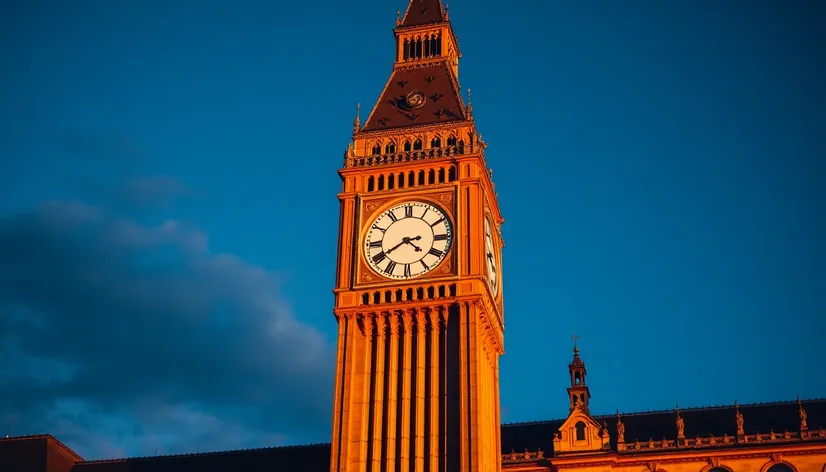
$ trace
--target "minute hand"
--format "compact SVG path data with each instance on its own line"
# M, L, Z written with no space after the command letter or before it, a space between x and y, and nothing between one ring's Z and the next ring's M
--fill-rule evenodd
M389 254L404 244L409 242L409 238L405 237L401 242L391 248L387 250L385 254Z

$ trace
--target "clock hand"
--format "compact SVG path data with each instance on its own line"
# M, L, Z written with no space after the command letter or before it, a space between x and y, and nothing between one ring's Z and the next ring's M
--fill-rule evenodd
M404 244L408 242L407 240L410 239L405 237L402 241L402 242L399 243L386 251L385 254L388 254L392 252Z
M421 248L411 242L415 240L416 241L421 239L420 235L413 238L403 238L406 240L402 241L414 247L415 252L421 252L422 250Z

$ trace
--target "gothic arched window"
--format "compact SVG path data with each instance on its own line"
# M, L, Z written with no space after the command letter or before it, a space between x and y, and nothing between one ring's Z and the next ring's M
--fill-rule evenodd
M419 139L418 139L414 142L413 146L413 150L416 151L421 150L422 148L422 141Z
M393 154L396 152L395 149L395 143L391 142L387 144L385 148L385 153L388 154Z
M380 155L381 153L381 148L380 144L376 143L372 148L372 155Z
M406 140L403 145L403 149L406 153L407 152L411 151L411 144L409 140Z
M794 472L794 471L791 467L786 464L780 463L771 466L767 471L768 472Z
M435 137L431 140L431 148L437 148L441 147L441 142L439 136Z

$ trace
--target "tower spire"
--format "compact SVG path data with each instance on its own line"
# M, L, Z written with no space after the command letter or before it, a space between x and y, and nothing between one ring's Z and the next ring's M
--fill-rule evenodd
M585 381L586 373L586 369L585 364L579 356L579 349L576 342L580 339L578 335L574 334L571 339L574 341L573 354L573 358L569 365L569 372L571 380L571 386L567 389L570 401L570 409L572 412L574 408L579 407L588 412L590 393Z

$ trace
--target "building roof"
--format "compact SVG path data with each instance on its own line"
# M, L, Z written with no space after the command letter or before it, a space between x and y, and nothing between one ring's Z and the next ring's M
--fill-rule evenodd
M739 405L739 411L743 416L745 434L752 435L759 433L767 434L773 431L780 437L784 431L800 432L800 419L797 401L780 402ZM502 453L530 451L534 452L541 449L546 457L553 457L553 436L565 420L559 419L539 422L506 424L501 429ZM737 433L734 405L680 409L680 414L684 422L684 437L692 440L699 436L706 440L712 435L719 439L726 435L733 438ZM677 437L676 410L667 410L624 414L619 414L626 430L624 436L626 444L653 441L658 442L665 438L673 441ZM810 431L817 431L826 426L826 399L814 399L801 402L808 416L807 422ZM617 449L617 414L609 415L591 415L599 424L607 423L612 451Z
M147 457L83 462L77 464L72 468L72 472L168 472L186 470L197 470L201 472L240 470L251 472L264 471L288 470L298 472L316 472L329 470L330 460L330 444L317 444L313 445L293 446L254 449L168 456Z
M39 442L57 448L77 461L83 461L83 458L70 448L50 434L35 434L37 435L12 436L0 437L0 443L9 446L15 443L26 442Z
M402 27L411 27L440 22L444 20L444 11L441 0L410 0L404 16L399 26Z
M421 66L395 69L361 131L375 131L387 129L442 123L465 119L464 107L458 91L458 85L444 61ZM424 103L416 108L408 98L419 93L424 97Z
M323 471L329 468L330 444L310 445L266 448L193 454L92 461L83 461L76 453L70 452L78 461L70 472L160 472L184 470L198 470L202 472L231 470L260 471L284 470L299 471ZM800 423L799 404L795 401L741 405L737 407L743 416L745 433L752 436L759 432L769 442L767 435L772 431L776 433L778 441L782 441L784 430L794 434L790 440L799 441ZM545 457L553 457L553 445L554 435L565 419L535 422L507 424L501 426L502 454L542 450ZM712 435L720 440L725 434L733 439L737 434L734 405L681 409L680 414L684 422L688 448L698 435L706 441ZM645 452L631 447L634 442L648 443L649 439L658 442L665 438L673 441L676 437L676 410L620 414L625 430L625 440L630 449L626 453ZM33 450L25 445L38 441L50 441L58 447L69 449L49 434L23 437L0 438L1 464L13 455L32 457ZM813 441L826 442L826 433L822 433L822 427L826 426L826 399L803 400L810 433ZM612 450L617 450L617 414L592 416L599 424L607 424ZM744 447L733 443L725 445L719 440L718 447Z

